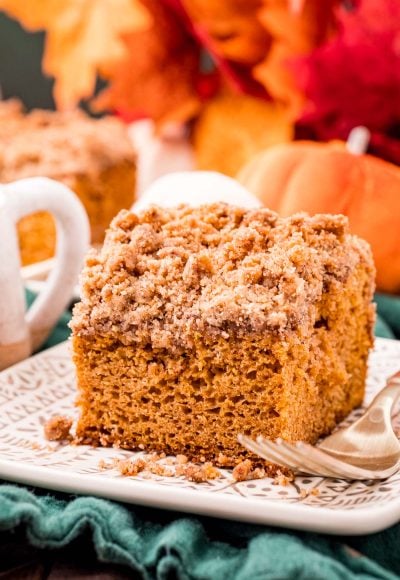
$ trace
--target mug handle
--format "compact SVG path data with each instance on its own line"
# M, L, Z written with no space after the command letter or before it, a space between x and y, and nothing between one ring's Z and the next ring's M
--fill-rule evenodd
M73 289L77 281L90 240L90 232L88 219L85 209L76 195L67 187L61 183L48 178L35 177L20 180L9 184L2 185L2 190L7 196L7 207L15 227L20 219L29 214L41 211L49 212L55 218L57 237L56 244L55 265L49 276L46 284L26 314L26 319L30 333L32 351L37 350L46 339L61 314L71 300Z

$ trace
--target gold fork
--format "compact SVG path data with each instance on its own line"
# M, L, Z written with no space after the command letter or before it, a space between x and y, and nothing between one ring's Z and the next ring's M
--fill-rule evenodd
M297 473L354 480L385 479L400 469L400 443L393 430L391 419L392 410L400 394L400 371L388 379L386 386L376 396L361 418L346 428L340 429L314 446L303 442L290 443L281 439L274 441L258 436L255 440L240 434L237 439L244 447L268 461L288 468Z

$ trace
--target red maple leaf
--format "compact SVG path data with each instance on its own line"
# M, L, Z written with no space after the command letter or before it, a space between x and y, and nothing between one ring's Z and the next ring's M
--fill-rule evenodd
M346 139L351 129L358 125L365 125L373 132L384 133L400 122L400 3L396 0L362 0L351 10L346 10L342 7L337 14L340 27L339 32L334 39L313 51L311 55L297 60L293 67L298 85L306 94L308 103L298 124L312 130L315 136L320 139L342 138Z

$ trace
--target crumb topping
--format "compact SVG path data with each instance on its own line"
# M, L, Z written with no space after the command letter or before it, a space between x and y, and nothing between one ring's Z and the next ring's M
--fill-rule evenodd
M52 441L59 441L68 440L71 438L70 431L73 424L73 420L69 417L60 415L51 418L45 423L44 428L44 434L47 440Z
M177 475L183 475L187 479L194 482L199 483L206 482L210 480L219 478L221 474L210 462L206 462L202 465L190 464L182 466L180 470L178 468L176 469Z
M114 164L116 160L124 160L135 163L135 154L124 126L118 119L110 117L95 119L89 117L82 111L56 112L45 110L34 110L26 115L18 100L0 101L0 181L4 183L21 178L42 175L66 181L72 175L80 174L96 176L100 171Z
M117 468L121 475L126 476L134 477L141 473L146 476L154 475L164 477L183 477L191 481L198 483L204 483L210 480L220 478L221 474L218 469L209 462L207 462L201 465L189 462L187 457L183 455L165 458L165 454L159 454L156 453L146 456L124 460L116 459L108 465L104 460L100 460L99 465L99 469Z
M373 269L368 244L348 233L348 222L345 216L299 214L288 218L280 218L268 209L247 210L220 203L194 208L184 206L169 209L153 207L138 214L122 211L112 222L102 249L89 255L82 278L83 299L75 308L72 326L75 335L102 335L111 337L124 344L149 344L154 348L192 347L194 336L220 334L225 338L250 333L276 333L281 339L295 330L304 335L315 322L321 298L331 285L341 285L360 261L366 262Z
M320 491L318 488L314 488L310 489L300 488L299 492L299 496L303 499L305 499L310 496L318 497L320 495Z
M278 470L276 475L273 481L273 485L278 485L286 487L287 486L292 482L294 481L294 474L290 471L288 475L288 470L285 474L280 470Z
M263 479L266 475L266 470L261 467L254 467L253 463L250 459L246 459L236 465L232 472L232 477L234 481L239 482L257 479Z

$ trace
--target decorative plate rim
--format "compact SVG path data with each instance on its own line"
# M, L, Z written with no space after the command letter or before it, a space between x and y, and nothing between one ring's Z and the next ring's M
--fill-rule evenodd
M54 490L78 494L88 494L113 500L194 514L237 520L258 524L263 524L333 534L359 535L377 532L396 523L400 518L400 495L381 502L371 501L368 505L344 508L339 506L309 505L300 502L292 503L266 497L258 498L250 495L221 493L222 488L209 489L203 488L194 490L192 483L186 486L161 485L156 481L135 478L97 477L95 472L89 474L57 469L44 465L35 465L16 459L2 459L0 449L0 477L7 480ZM68 369L68 340L32 357L0 373L0 397L6 381L25 372L29 365L34 366L46 359L65 357ZM389 339L376 339L377 348L386 349L394 349L400 356L400 342ZM400 472L394 482L400 486ZM31 389L33 396L40 390Z
M400 518L400 498L387 503L358 510L356 518L354 511L338 508L334 510L325 507L296 504L280 504L267 499L263 500L264 510L260 510L260 501L250 497L224 496L223 501L217 493L211 500L210 492L197 491L195 497L198 502L193 503L193 494L190 490L161 487L155 482L130 479L118 479L117 487L109 484L116 480L98 479L94 485L92 476L66 473L60 474L55 470L45 467L26 466L22 468L6 461L0 460L0 475L18 483L33 485L51 490L83 495L90 495L126 503L194 514L240 521L248 523L269 525L337 535L362 535L378 532L398 522ZM151 498L149 491L157 491L156 501ZM132 495L132 483L136 487ZM245 501L246 514L242 508ZM268 516L262 513L268 511Z

